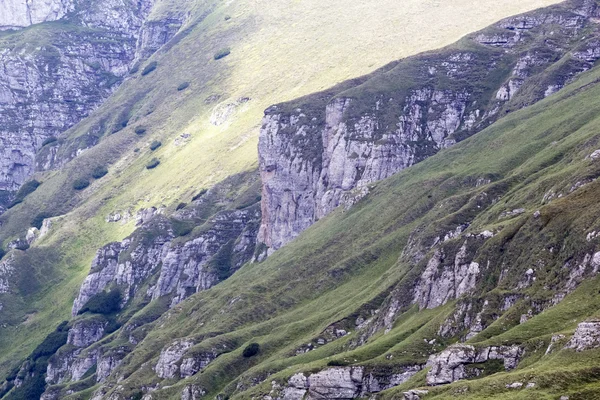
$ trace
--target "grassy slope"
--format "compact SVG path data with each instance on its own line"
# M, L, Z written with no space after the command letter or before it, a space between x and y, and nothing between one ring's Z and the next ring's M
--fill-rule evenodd
M317 0L289 2L281 0L268 2L248 1L222 3L162 1L156 9L157 16L176 9L183 11L191 10L193 15L189 28L155 57L159 64L157 70L145 77L135 74L102 108L66 134L65 140L73 140L104 124L108 131L115 116L127 108L131 118L129 128L104 138L100 144L57 172L40 174L43 185L23 203L4 215L0 238L5 241L23 234L32 217L42 210L57 214L72 210L66 215L55 220L52 233L34 246L43 253L58 250L60 257L49 274L38 271L39 290L26 298L26 304L10 304L11 299L3 299L12 320L18 323L0 329L0 366L22 357L56 325L68 316L72 300L88 269L96 249L110 241L121 239L131 232L133 225L106 224L105 216L113 212L164 204L168 206L187 199L201 188L209 186L231 174L255 168L258 127L263 109L269 105L320 90L347 78L364 74L397 58L448 44L470 31L483 27L502 17L556 2L551 0L506 1L502 4L492 1L472 2L464 0L442 3L435 1L383 2L362 2L350 5L340 0L324 4ZM218 94L222 103L248 95L252 100L224 125L216 127L208 122L216 103L206 104L205 99ZM71 182L97 165L110 163L109 174L83 192L73 192ZM226 46L233 48L231 55L219 61L212 60L213 53ZM151 172L143 167L154 155L162 159L162 164ZM156 138L162 140L163 146L152 156L146 145ZM173 142L182 132L192 135L186 146L175 146ZM133 133L134 126L145 125L149 132L141 138ZM190 82L190 88L180 92L175 89L184 81ZM36 32L44 26L31 28Z
M142 384L156 383L158 379L152 370L159 349L177 337L216 336L201 343L208 348L224 342L233 350L221 356L202 373L182 382L162 381L162 385L169 387L155 394L156 398L177 398L185 384L196 383L213 394L233 394L239 383L269 376L264 383L235 396L241 398L268 393L274 380L282 382L298 370L308 371L322 368L333 359L357 363L396 366L403 363L425 362L429 350L422 340L436 336L437 328L452 308L452 304L424 312L406 311L388 335L378 334L357 350L346 352L344 346L352 335L300 356L291 356L298 347L316 338L330 324L350 315L410 272L410 266L398 261L410 233L417 226L437 226L453 211L461 209L463 202L481 191L493 191L496 183L477 189L471 183L481 176L495 176L507 185L500 200L477 216L470 228L473 233L497 226L500 212L524 207L526 215L502 223L504 229L497 241L532 220L533 212L540 209L545 226L528 241L513 241L510 248L526 252L547 246L546 235L566 235L566 243L584 241L586 233L598 227L600 182L595 181L568 195L569 188L584 176L594 178L600 175L600 166L585 157L600 147L598 132L600 128L600 69L596 69L562 92L532 107L508 116L481 133L375 186L370 195L349 212L338 211L313 226L297 240L280 250L265 262L246 266L227 281L206 292L195 295L159 321L157 326L126 361L121 371L127 379L120 382L128 393L135 393ZM571 333L580 321L599 314L600 296L597 289L600 279L590 279L560 304L520 325L505 325L502 318L471 341L480 344L525 343L529 355L515 372L496 374L484 379L432 389L432 399L452 398L467 386L462 398L474 399L493 398L557 398L566 393L573 399L589 399L598 397L600 377L597 372L598 350L576 354L566 349L542 358L553 332ZM423 372L403 385L382 395L387 398L401 398L401 391L425 384ZM250 341L259 341L263 350L260 356L246 361L240 353ZM515 381L535 382L537 387L519 392L511 391L504 386ZM562 191L565 196L546 205L541 202L547 189ZM542 288L533 286L528 295L544 296ZM528 268L519 257L511 260L517 268ZM579 256L583 249L579 247L572 256Z

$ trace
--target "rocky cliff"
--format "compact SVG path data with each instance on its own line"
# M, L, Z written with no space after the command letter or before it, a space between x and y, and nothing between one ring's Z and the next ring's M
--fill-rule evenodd
M98 250L89 274L83 283L73 305L73 320L69 325L66 342L49 358L44 380L48 386L44 395L44 399L57 399L66 394L68 384L83 385L84 381L91 384L104 381L110 374L147 334L150 326L165 312L193 294L207 290L227 278L254 257L260 216L257 194L256 173L248 177L231 178L196 196L194 201L175 210L151 209L141 211L137 217L137 230L122 242L111 243ZM162 378L186 377L196 374L222 353L228 351L227 347L207 347L199 340L189 338L172 343L164 348L155 366L155 373ZM150 310L131 319L131 311L125 319L114 315L121 310L139 310L150 304ZM108 298L111 294L115 295L113 303ZM109 221L119 221L113 217L108 216ZM106 337L120 328L116 335Z
M64 17L67 13L73 9L73 1L69 0L33 0L29 1L13 0L5 0L0 5L0 30L21 28L48 21L55 21Z
M434 53L416 56L388 66L375 74L342 84L330 90L289 103L272 106L266 110L260 136L259 151L260 169L263 182L262 222L259 239L272 249L280 248L317 220L327 215L340 204L351 205L369 191L369 184L388 177L476 133L510 111L532 104L554 93L579 74L591 68L600 55L600 40L596 18L598 11L596 3L588 1L572 1L562 5L526 15L506 19L487 29L463 39L459 44Z
M147 58L175 35L183 23L184 17L176 15L167 17L168 21L147 20L153 6L153 1L130 2L118 0L96 3L73 1L9 1L0 3L0 27L18 28L49 21L60 20L61 24L40 24L33 29L17 30L0 38L0 127L0 188L8 198L38 169L44 169L63 164L66 160L54 160L55 152L38 160L37 153L44 146L49 148L57 145L56 138L87 116L107 99L126 78L136 62ZM92 128L71 158L96 143L105 130L112 129L106 126Z

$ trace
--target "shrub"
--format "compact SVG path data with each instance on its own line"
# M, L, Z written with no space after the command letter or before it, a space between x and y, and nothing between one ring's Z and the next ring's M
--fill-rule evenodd
M159 141L154 140L150 145L151 152L159 148L163 144Z
M99 179L103 177L108 173L108 169L104 166L97 166L92 172L92 177L95 179Z
M188 82L184 82L180 84L177 89L178 91L182 91L186 89L190 86L190 83Z
M8 206L11 208L20 203L30 194L34 192L41 184L40 182L34 179L23 184L23 185L19 190L16 195L14 201Z
M37 228L37 229L41 229L44 220L51 217L51 215L47 213L43 212L38 214L32 219L31 226Z
M53 143L57 142L59 140L55 137L49 137L43 141L42 146L42 147L47 145Z
M243 353L243 357L248 358L252 357L256 355L260 352L260 345L257 343L251 343L244 349Z
M122 109L119 113L115 119L114 125L111 132L114 134L120 131L126 127L128 126L131 112L131 108L127 107L123 109Z
M349 365L349 363L344 361L336 360L332 360L327 363L327 366L336 366L341 367Z
M182 202L181 203L180 202L176 208L176 211L178 211L186 207L188 203Z
M153 61L147 65L142 72L142 76L145 76L149 74L155 70L157 68L158 64L156 61Z
M53 355L59 348L66 344L67 340L68 332L68 321L63 321L56 329L56 330L48 335L40 345L38 345L31 355L32 360L36 360L39 358Z
M156 159L158 158L154 158L148 162L146 166L147 169L153 169L159 165L160 164L160 160Z
M142 126L139 126L135 128L135 133L138 135L142 135L146 133L146 128Z
M230 52L230 48L224 48L220 50L214 55L214 60L219 60L229 55L231 51Z
M131 69L129 72L131 75L135 74L139 71L140 65L139 63L136 63Z
M89 180L86 178L79 178L75 180L72 185L74 190L82 190L88 187L90 184Z
M173 233L178 237L186 236L187 235L192 232L194 226L193 222L189 221L183 221L176 219L171 219L171 224L173 229Z
M120 309L120 303L122 299L120 291L116 289L114 289L109 292L101 292L97 294L90 298L83 308L79 311L79 315L88 312L106 315L114 313Z
M205 194L209 191L207 189L203 189L191 199L193 200L191 201L195 201L199 199Z

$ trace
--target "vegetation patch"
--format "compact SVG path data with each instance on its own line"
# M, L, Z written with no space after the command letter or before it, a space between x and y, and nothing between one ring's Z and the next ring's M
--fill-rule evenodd
M245 358L249 358L257 355L260 351L260 345L257 343L250 343L243 351L243 357Z
M158 158L153 158L153 159L149 161L146 165L146 168L149 169L153 169L157 167L160 163L160 160L156 159Z
M20 203L30 194L34 192L41 184L38 180L33 179L33 180L28 181L21 186L9 208L11 208Z
M228 56L231 52L230 48L222 48L224 49L220 49L214 56L214 60L219 60Z
M57 138L52 136L53 137L49 137L43 141L42 146L43 147L50 144L56 143L58 140Z
M97 314L107 315L112 314L120 309L120 303L122 299L121 292L117 289L113 289L108 292L104 291L97 294L88 300L84 307L79 311L79 314L82 314L86 312Z
M151 151L155 151L157 149L162 146L162 143L159 141L154 140L150 145L150 149Z
M93 171L92 172L92 177L95 179L99 179L103 177L108 174L108 169L104 166L100 165L100 166L95 167Z
M89 179L87 178L79 178L75 180L72 185L73 189L77 190L78 191L83 190L88 187L89 187L90 183Z
M141 74L143 76L145 76L157 69L158 64L156 61L152 61L145 67Z

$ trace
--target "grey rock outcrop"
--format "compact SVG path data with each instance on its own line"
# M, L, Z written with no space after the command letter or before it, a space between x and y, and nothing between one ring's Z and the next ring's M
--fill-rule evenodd
M11 41L0 40L0 190L15 192L34 171L59 167L95 144L108 128L103 121L90 128L88 133L61 150L59 141L43 146L47 139L57 137L86 117L109 97L124 80L137 60L149 57L176 34L186 19L175 14L158 20L147 20L155 3L151 0L132 2L121 0L109 0L101 2L91 2L75 0L5 0L0 5L0 29L18 28L49 21L63 20L79 29L74 31L45 28L48 39L41 43L27 40L28 31L17 32L23 44L15 47Z
M174 378L179 370L179 364L185 352L195 344L189 340L178 340L173 343L161 351L159 359L154 369L157 375L162 378Z
M471 364L477 364L484 363L491 360L503 360L505 370L510 370L515 368L522 357L524 353L523 349L517 346L495 346L478 349L473 346L461 344L459 345L453 345L447 348L440 353L430 357L427 364L431 368L426 377L427 384L431 386L451 383L465 378L472 377L467 367ZM475 377L478 372L474 371Z
M396 386L404 382L421 370L421 366L405 366L401 372L389 374L384 374L373 371L369 372L363 367L341 367L329 368L307 376L301 373L296 374L291 377L283 388L278 388L274 397L282 400L321 399L351 399L368 396Z
M565 347L578 351L582 351L600 347L600 321L586 321L578 324L576 331Z
M0 4L0 30L21 28L47 21L55 21L61 19L69 11L73 9L73 0L3 0Z
M259 141L259 156L261 176L263 181L262 212L263 218L258 240L273 250L280 248L312 224L352 197L353 191L368 188L369 184L388 177L485 128L502 114L535 102L558 90L580 73L590 68L600 55L600 44L592 19L597 13L597 5L592 2L584 7L582 1L573 1L536 13L507 19L487 30L464 39L479 47L477 51L448 48L438 53L413 57L391 65L369 76L346 82L333 89L289 103L272 106L266 110ZM559 44L552 40L544 41L544 51L540 51L538 38L544 37L558 23L566 41ZM556 67L556 61L570 54L575 49L570 63L561 64L562 72L559 77L548 78L542 74L545 69ZM578 48L583 30L588 25L594 33L592 37L586 36L582 48ZM490 90L482 90L478 83L483 81Z
M449 267L443 265L445 257L442 250L436 250L435 254L429 261L425 270L422 274L419 282L415 290L415 297L414 301L421 309L428 308L435 308L472 291L475 287L480 271L480 267L478 263L467 260L467 242L465 242L455 257L453 264Z
M220 275L229 271L214 271L208 264L224 246L230 246L232 272L251 259L254 252L258 222L260 215L256 207L244 210L224 211L211 218L210 228L198 236L184 242L172 242L175 238L169 220L159 215L122 242L108 244L99 250L92 264L90 273L84 281L73 306L73 315L77 315L90 298L114 285L118 285L122 290L124 304L134 296L149 277L157 274L158 278L155 284L150 287L144 295L153 300L166 295L172 296L172 306L193 294L212 287L222 279Z
M102 320L94 321L89 321L85 320L76 322L73 327L69 330L68 335L67 343L76 347L87 347L101 339L104 334L107 321Z

